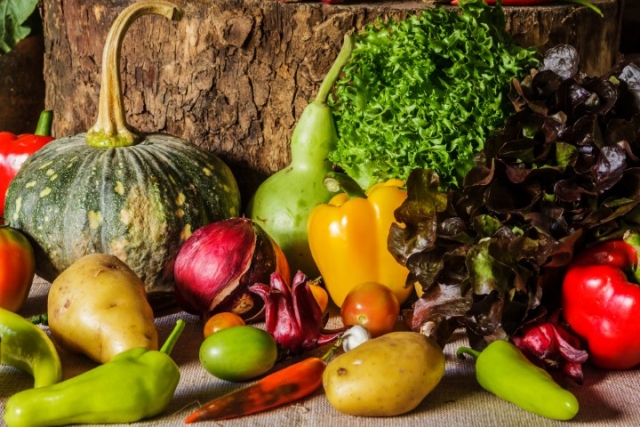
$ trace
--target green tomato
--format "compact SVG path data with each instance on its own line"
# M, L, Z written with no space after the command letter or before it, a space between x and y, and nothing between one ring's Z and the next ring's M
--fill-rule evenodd
M222 380L238 382L255 378L269 371L275 364L278 354L276 341L268 332L253 326L235 326L221 330L207 337L200 346L199 356L201 364L209 373Z

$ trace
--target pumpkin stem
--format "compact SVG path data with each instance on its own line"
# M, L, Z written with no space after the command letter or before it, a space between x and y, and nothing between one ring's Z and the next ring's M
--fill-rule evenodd
M149 14L157 14L176 21L182 17L182 10L174 4L160 0L141 0L125 8L115 20L106 39L102 61L101 83L97 122L87 133L86 140L89 145L100 148L122 147L134 145L138 139L138 135L132 131L126 123L121 87L120 66L121 48L124 37L127 30L135 20L141 16Z

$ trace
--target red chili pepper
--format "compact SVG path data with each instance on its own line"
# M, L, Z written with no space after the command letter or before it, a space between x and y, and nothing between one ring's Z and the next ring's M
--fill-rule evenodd
M257 382L247 387L239 389L228 394L210 401L192 413L185 419L185 423L189 423L207 420L221 420L235 418L260 412L293 402L309 395L322 386L322 376L327 364L324 358L311 357L268 375Z
M0 216L4 215L4 205L6 193L10 183L28 156L32 154L41 148L47 143L54 139L50 136L52 119L52 111L45 109L41 114L34 134L26 134L16 135L10 132L0 132Z
M563 316L574 332L586 341L590 359L595 366L606 369L628 369L640 364L640 323L638 319L640 315L640 287L638 283L638 248L640 248L640 234L628 233L623 240L614 240L601 243L579 254L568 270L563 282L562 296Z

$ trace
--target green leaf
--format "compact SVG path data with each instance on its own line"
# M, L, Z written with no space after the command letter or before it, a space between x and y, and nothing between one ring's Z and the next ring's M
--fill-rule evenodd
M30 35L32 29L29 22L29 19L35 11L39 0L0 0L0 54L8 53L19 41Z
M459 187L462 183L462 178L473 165L473 157L481 148L490 131L504 126L506 115L514 110L507 97L511 79L527 73L538 62L536 49L519 47L506 35L504 11L499 7L490 7L481 0L467 0L457 8L432 7L401 20L378 21L365 27L356 37L356 43L349 62L343 69L343 77L336 84L334 97L329 101L335 116L339 139L336 149L329 154L329 159L339 166L365 189L378 182L393 178L406 179L414 168L430 169L437 173L444 187Z

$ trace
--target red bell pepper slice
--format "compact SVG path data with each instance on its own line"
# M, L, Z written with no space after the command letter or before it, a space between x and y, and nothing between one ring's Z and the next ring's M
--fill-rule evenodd
M632 368L640 364L640 323L638 319L640 315L640 287L638 283L638 248L640 248L640 234L628 233L623 240L614 240L601 243L579 254L566 273L563 283L562 294L563 316L573 331L587 342L589 356L594 366L606 369L624 370Z
M41 114L34 134L26 134L16 135L10 132L0 132L0 216L4 215L4 205L6 193L10 183L17 173L27 157L41 148L47 143L55 138L51 137L52 111L45 109Z

